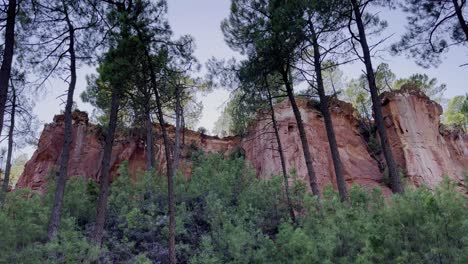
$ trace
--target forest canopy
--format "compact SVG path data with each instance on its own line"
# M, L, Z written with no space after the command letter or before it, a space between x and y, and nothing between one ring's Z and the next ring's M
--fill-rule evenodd
M468 0L231 0L217 31L236 58L211 58L205 62L197 56L197 43L204 43L188 33L175 32L185 17L170 18L171 7L181 3L164 0L5 0L0 3L0 171L2 188L0 198L0 262L23 263L412 263L468 263L467 173L454 177L437 172L439 185L427 187L408 180L406 168L392 142L391 121L385 115L383 93L413 92L442 106L445 111L434 135L450 135L449 141L465 144L468 127L468 95L463 87L449 87L450 72L468 68ZM186 141L187 131L205 144L208 138L221 142L219 137L210 137L209 133L236 140L248 135L250 127L262 117L271 128L268 148L279 165L271 178L260 180L240 147L228 152L206 154L196 143ZM366 183L367 177L359 187L343 164L354 156L340 150L353 146L341 139L331 107L338 100L349 101L357 112L352 118L356 136L363 143L364 154L377 168L369 177L380 188L372 189ZM74 175L73 163L85 163L76 147L85 140L84 129L77 132L78 97L92 110L93 132L96 137L95 175ZM52 124L60 133L47 144L38 139L40 109L36 105L40 93L50 100L59 89L65 87L56 98L61 111ZM27 162L23 149L45 144L41 161L32 189L43 183L44 193L14 186ZM229 91L229 99L220 110L212 132L201 126L194 132L207 106L221 104L222 98L207 104L203 97L214 91ZM142 154L137 178L127 160L121 167L116 160L131 156L116 156L115 144L132 141ZM304 100L321 120L327 154L316 150L316 138L307 135L313 128L301 104ZM291 117L287 126L295 140L294 162L286 156L290 143L282 137L278 105L284 102ZM442 159L445 167L452 166L451 161L419 153L411 161L425 167L417 177L434 177L430 165ZM443 153L455 162L464 163L466 154L464 144ZM193 24L202 23L222 10L199 10L195 8L188 13L201 15ZM401 27L395 36L386 30L392 23ZM427 69L443 66L447 78ZM386 21L386 12L397 12L399 19ZM327 176L317 162L323 157L327 162ZM401 63L392 66L387 57L399 59ZM214 40L209 39L213 55L217 48ZM349 76L350 68L360 69L358 73ZM455 89L464 89L459 95L453 97ZM401 74L408 67L413 72Z

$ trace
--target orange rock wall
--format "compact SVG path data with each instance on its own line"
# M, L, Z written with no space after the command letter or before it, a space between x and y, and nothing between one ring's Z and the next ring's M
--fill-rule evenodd
M389 188L381 184L382 180L382 174L379 170L376 161L372 159L368 152L366 143L358 132L357 121L353 115L355 111L350 104L338 101L334 101L331 107L332 118L346 181L349 186L356 183L369 188L376 186L380 187L386 194L390 193ZM330 183L336 188L334 169L322 114L305 100L297 100L304 123L319 187L323 188ZM277 143L273 128L269 119L264 118L249 129L250 133L243 141L242 146L245 150L246 158L257 171L260 177L265 178L281 173L281 167L280 158L277 151ZM289 102L286 100L274 107L281 140L284 149L287 171L295 170L298 178L308 182L307 171L295 118Z
M411 184L418 186L424 185L433 188L447 175L463 187L463 174L468 168L468 136L462 133L446 132L439 132L439 123L442 110L440 106L420 93L403 90L399 92L382 94L384 116L390 142L396 159ZM191 173L190 153L196 148L208 152L217 152L225 155L240 147L244 150L246 159L257 172L258 177L267 178L282 173L275 136L268 118L259 118L258 122L250 127L248 135L243 138L238 137L218 138L187 130L185 136L185 146L182 150L180 169L188 178ZM331 112L347 185L356 183L369 188L380 187L386 195L390 193L389 188L382 184L382 173L379 169L376 161L369 155L366 143L358 131L358 121L354 115L354 110L350 104L335 100L331 105ZM72 145L68 176L81 176L99 180L103 139L101 130L95 125L89 124L87 116L84 112L75 112L74 116ZM54 117L54 122L45 126L40 139L38 148L26 166L24 171L17 184L17 188L30 188L44 193L49 176L58 163L63 139L63 115ZM298 100L310 147L318 182L321 188L330 183L336 187L334 170L323 120L322 114L305 100ZM287 169L296 172L297 178L307 181L307 172L302 152L302 148L294 116L288 101L282 101L275 108L281 139L285 153ZM118 176L118 168L125 160L129 160L129 167L132 177L136 177L138 171L144 171L146 160L145 142L137 136L121 135L116 139L112 153L111 168L113 177ZM155 153L159 171L165 168L165 155L161 137L156 134ZM173 126L168 126L169 138L174 138L175 132Z
M26 164L23 172L16 186L18 188L30 188L42 193L46 191L47 182L55 176L52 172L57 170L63 141L64 130L63 115L54 117L54 122L46 125L40 137L37 150ZM75 112L73 123L73 136L70 159L68 165L68 177L82 176L96 180L99 180L104 139L101 130L98 126L88 123L87 113ZM118 176L119 165L128 160L128 167L132 178L136 179L138 172L144 171L146 166L146 150L144 141L138 137L130 136L119 136L115 139L110 164L112 177ZM229 153L239 145L240 138L234 137L222 139L197 133L193 131L187 131L185 137L186 146L182 151L181 156L180 169L188 178L191 173L191 165L188 156L191 150L191 146L195 146L207 152L217 152L223 154ZM165 152L161 137L156 136L155 149L155 159L159 162L157 167L161 172L165 167ZM175 132L173 126L168 126L168 133L172 139Z
M384 106L383 110L387 132L389 136L389 140L396 158L397 162L410 183L418 187L423 185L432 189L440 183L445 175L450 178L463 187L464 171L468 170L468 135L460 132L444 132L440 126L440 116L442 113L442 107L422 93L408 89L397 93L384 93L382 96Z

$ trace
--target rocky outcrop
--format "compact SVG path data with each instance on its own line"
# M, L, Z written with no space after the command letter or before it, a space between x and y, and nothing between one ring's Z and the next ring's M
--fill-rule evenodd
M468 170L468 139L466 134L441 130L439 123L442 110L440 106L419 92L403 89L402 91L382 94L382 98L385 121L390 141L396 160L410 183L416 186L425 185L433 189L446 175L462 186L464 170ZM242 149L246 159L257 172L258 177L267 178L281 173L280 162L273 130L268 118L261 118L251 126L247 135L243 137L217 138L189 130L185 130L185 143L182 151L180 171L189 178L191 174L191 156L195 151L216 152L226 155L237 149ZM346 181L350 185L355 183L370 188L378 187L387 195L391 190L384 184L383 173L379 168L378 163L369 153L367 144L358 127L359 121L355 116L355 111L351 105L334 99L330 106ZM99 127L89 123L86 113L76 111L73 118L73 136L68 176L82 176L93 179L99 180L103 140L103 133ZM50 176L55 169L60 155L63 138L63 116L59 115L54 118L54 122L45 126L36 151L30 161L26 164L25 169L17 184L18 188L29 188L44 192ZM308 100L298 100L312 154L318 181L321 188L330 183L336 187L334 170L322 115ZM287 100L276 105L275 110L281 138L285 153L287 169L301 179L307 182L307 173L294 115ZM112 177L118 176L118 166L127 160L130 173L135 180L138 171L144 171L146 159L145 143L141 136L128 130L125 134L121 131L113 146L111 163ZM155 125L155 157L162 171L165 167L165 155L161 137L158 133L159 129ZM170 138L174 138L174 127L167 126Z
M450 131L440 125L440 116L442 112L442 107L422 93L409 87L397 92L387 92L381 95L383 103L383 112L390 143L397 162L408 182L418 187L423 185L432 189L440 183L445 176L450 178L460 185L464 186L464 174L468 167L468 135L459 131Z
M54 122L45 126L38 143L38 147L30 160L26 163L25 168L16 186L18 188L29 188L42 192L46 191L47 184L53 177L58 165L63 139L64 122L63 115L54 116ZM68 168L68 177L81 176L93 179L98 181L101 170L101 163L104 140L101 128L88 122L87 113L75 111L73 115L73 137ZM128 161L128 168L132 178L136 179L138 172L144 171L146 166L146 151L144 141L135 133L129 130L126 134L120 133L117 137L114 144L110 163L111 171L111 179L119 175L118 168L124 161ZM230 152L239 145L240 138L234 137L221 139L187 130L185 134L185 146L181 154L180 170L188 177L191 173L190 154L199 148L205 151L226 154ZM165 154L161 136L156 133L155 150L155 157L158 162L158 169L163 170L165 166ZM168 126L169 137L174 138L175 132L173 126ZM154 130L158 131L156 125Z
M354 115L354 109L350 104L336 100L333 100L330 107L340 155L343 165L343 170L348 186L356 183L369 188L380 187L386 194L390 194L390 189L382 184L383 178L376 162L368 152L366 143L359 133L357 120ZM318 183L321 189L330 183L336 188L336 182L334 168L322 114L308 100L297 100L305 127ZM242 146L246 154L246 158L256 170L259 176L265 178L281 174L281 167L280 158L277 151L277 143L271 121L266 118L262 118L249 129L250 133L244 138ZM307 172L296 122L289 101L286 100L276 105L275 110L282 144L284 148L287 170L295 172L298 178L308 182Z

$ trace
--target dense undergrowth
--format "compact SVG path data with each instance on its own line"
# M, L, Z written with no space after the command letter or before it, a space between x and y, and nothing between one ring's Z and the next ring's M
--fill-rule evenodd
M188 182L181 177L176 179L177 219L177 257L179 263L400 263L468 263L468 198L457 191L452 183L446 181L433 193L425 188L408 189L404 195L384 200L378 190L370 192L355 187L350 190L351 205L340 204L338 195L330 187L326 190L320 203L306 192L306 186L297 180L292 187L292 199L297 217L295 224L290 220L282 189L282 179L278 177L268 180L257 180L241 158L224 159L217 155L197 155L192 179ZM121 175L112 185L104 246L100 249L91 245L87 239L94 219L97 184L82 178L76 178L69 181L66 192L61 231L56 241L45 243L48 217L52 198L51 192L43 197L28 190L19 190L8 194L7 201L0 214L0 263L166 263L168 228L166 184L162 177L154 177L149 174L141 175L137 181L131 181L125 165L121 169Z

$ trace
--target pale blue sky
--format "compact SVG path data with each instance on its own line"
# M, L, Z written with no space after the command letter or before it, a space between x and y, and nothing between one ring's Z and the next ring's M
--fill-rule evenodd
M184 34L190 34L195 38L196 46L196 56L203 65L210 57L222 58L229 58L237 55L225 44L220 27L221 21L229 15L230 0L168 0L169 8L169 21L176 36ZM410 59L403 57L392 57L386 53L385 60L398 77L406 77L414 73L425 73L432 77L438 78L439 82L446 83L447 87L446 97L451 97L468 92L467 82L468 72L468 67L462 68L457 66L468 61L468 48L451 49L447 55L444 63L437 68L425 69L418 66ZM58 80L50 81L46 94L37 99L36 112L43 123L50 123L54 115L60 112L63 107L56 97L66 91L67 85ZM222 109L222 105L228 100L228 92L221 90L217 90L203 97L204 109L199 125L211 130ZM403 31L406 21L403 14L392 11L384 11L381 16L389 22L389 28L385 31L385 35L395 34L396 35L387 41L386 46L398 40L398 35ZM85 76L94 70L90 67L82 67L79 72L78 84L75 96L79 109L91 112L91 107L81 102L79 95L86 87ZM360 62L342 67L345 75L348 79L359 75L364 67ZM378 64L381 60L375 60L374 65Z

